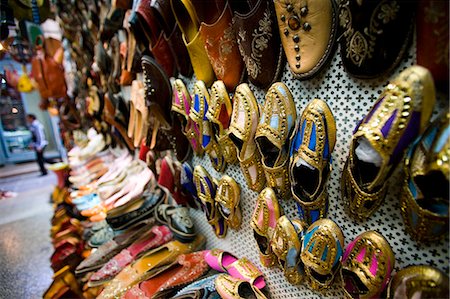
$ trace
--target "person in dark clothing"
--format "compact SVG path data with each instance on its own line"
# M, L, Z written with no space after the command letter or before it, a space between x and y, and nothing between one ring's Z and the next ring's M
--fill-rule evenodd
M39 122L34 114L27 114L27 122L29 126L29 130L31 131L32 135L32 143L29 145L35 150L37 158L37 162L39 166L42 176L47 175L47 170L44 164L45 161L44 156L44 152L45 148L48 143L46 139L43 125Z

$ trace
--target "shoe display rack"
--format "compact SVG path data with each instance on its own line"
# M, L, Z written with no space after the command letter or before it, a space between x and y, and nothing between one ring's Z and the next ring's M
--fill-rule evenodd
M407 56L399 66L387 76L372 80L355 79L345 72L339 52L335 51L330 64L313 79L302 81L295 79L290 72L287 64L280 80L288 86L294 99L299 116L307 103L316 98L325 100L330 107L336 119L337 139L333 155L333 168L328 184L329 199L330 203L328 217L337 223L343 231L346 245L362 233L369 230L376 230L388 240L395 254L395 266L392 274L407 266L424 264L432 266L449 273L449 262L448 237L438 242L423 244L415 242L406 231L401 215L399 198L403 177L399 166L390 179L388 194L382 205L367 221L359 223L352 220L344 210L344 203L341 193L341 175L349 150L349 146L355 126L369 111L388 82L406 68L416 63L415 39ZM239 182L241 190L242 225L238 231L229 230L225 239L218 239L209 225L203 212L191 209L198 231L207 237L207 248L221 248L239 256L246 256L263 271L273 298L298 298L345 297L340 288L340 278L336 279L332 288L323 294L310 290L306 285L294 286L288 283L281 269L276 267L264 268L259 261L259 252L250 223L258 194L248 188L238 164L228 165L223 174L215 171L207 155L202 157L194 156L191 161L193 166L202 165L213 178L220 179L225 173ZM295 202L292 198L278 199L289 219L299 218ZM448 99L438 93L433 116L445 109ZM264 103L265 91L249 84L259 104ZM182 77L189 91L192 92L195 79Z

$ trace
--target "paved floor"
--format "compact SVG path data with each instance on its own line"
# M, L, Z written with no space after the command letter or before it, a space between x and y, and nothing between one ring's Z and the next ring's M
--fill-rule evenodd
M33 162L31 163L11 164L5 165L0 168L0 178L7 178L12 176L16 176L22 174L23 174L40 171L37 163Z
M17 197L0 200L0 299L29 299L40 298L51 283L53 271L50 266L49 259L52 253L51 241L49 236L51 219L53 212L50 201L50 195L56 182L56 177L51 172L48 176L41 177L39 172L30 172L30 173L0 178L0 189L17 192Z

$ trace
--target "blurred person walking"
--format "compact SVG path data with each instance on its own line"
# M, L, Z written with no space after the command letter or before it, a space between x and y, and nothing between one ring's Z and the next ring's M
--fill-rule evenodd
M44 156L44 152L45 148L48 143L46 139L43 125L39 121L34 114L27 114L27 122L29 126L29 130L31 131L32 135L32 143L29 145L36 151L37 160L42 176L47 175L47 170L44 164L45 161Z

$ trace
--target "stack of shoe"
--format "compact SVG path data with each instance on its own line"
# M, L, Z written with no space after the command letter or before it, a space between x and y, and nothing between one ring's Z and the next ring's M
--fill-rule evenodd
M101 147L102 135L90 132L84 145L73 149L70 153L69 165L70 169L68 182L72 183L60 206L67 209L59 208L56 213L52 233L56 250L52 260L52 266L55 271L64 271L55 276L55 280L44 296L55 298L66 292L72 296L89 298L98 296L105 297L124 293L124 289L116 290L115 285L128 285L130 289L139 283L166 269L170 273L178 264L186 274L185 263L203 260L203 253L191 253L203 248L206 239L196 233L188 208L180 204L192 203L193 199L186 196L193 184L191 171L187 164L183 167L180 163L167 156L157 159L158 179L142 160L134 160L126 150ZM196 272L199 278L210 269L204 261L201 271ZM169 287L175 294L175 285L166 284L153 291L162 291ZM185 284L195 277L181 275L180 286ZM138 275L129 277L130 269L136 270ZM149 261L154 261L149 268L144 270ZM63 265L70 265L69 269L61 270ZM160 276L157 281L163 282ZM89 154L85 148L91 149ZM148 292L148 287L143 286Z
M89 250L85 248L85 243L82 237L83 233L83 225L75 216L69 205L63 202L57 205L52 220L52 225L50 234L52 241L54 251L50 259L52 268L54 272L53 282L43 296L45 298L58 298L63 297L78 298L82 297L80 286L76 280L74 274L74 270L87 254L89 254Z

